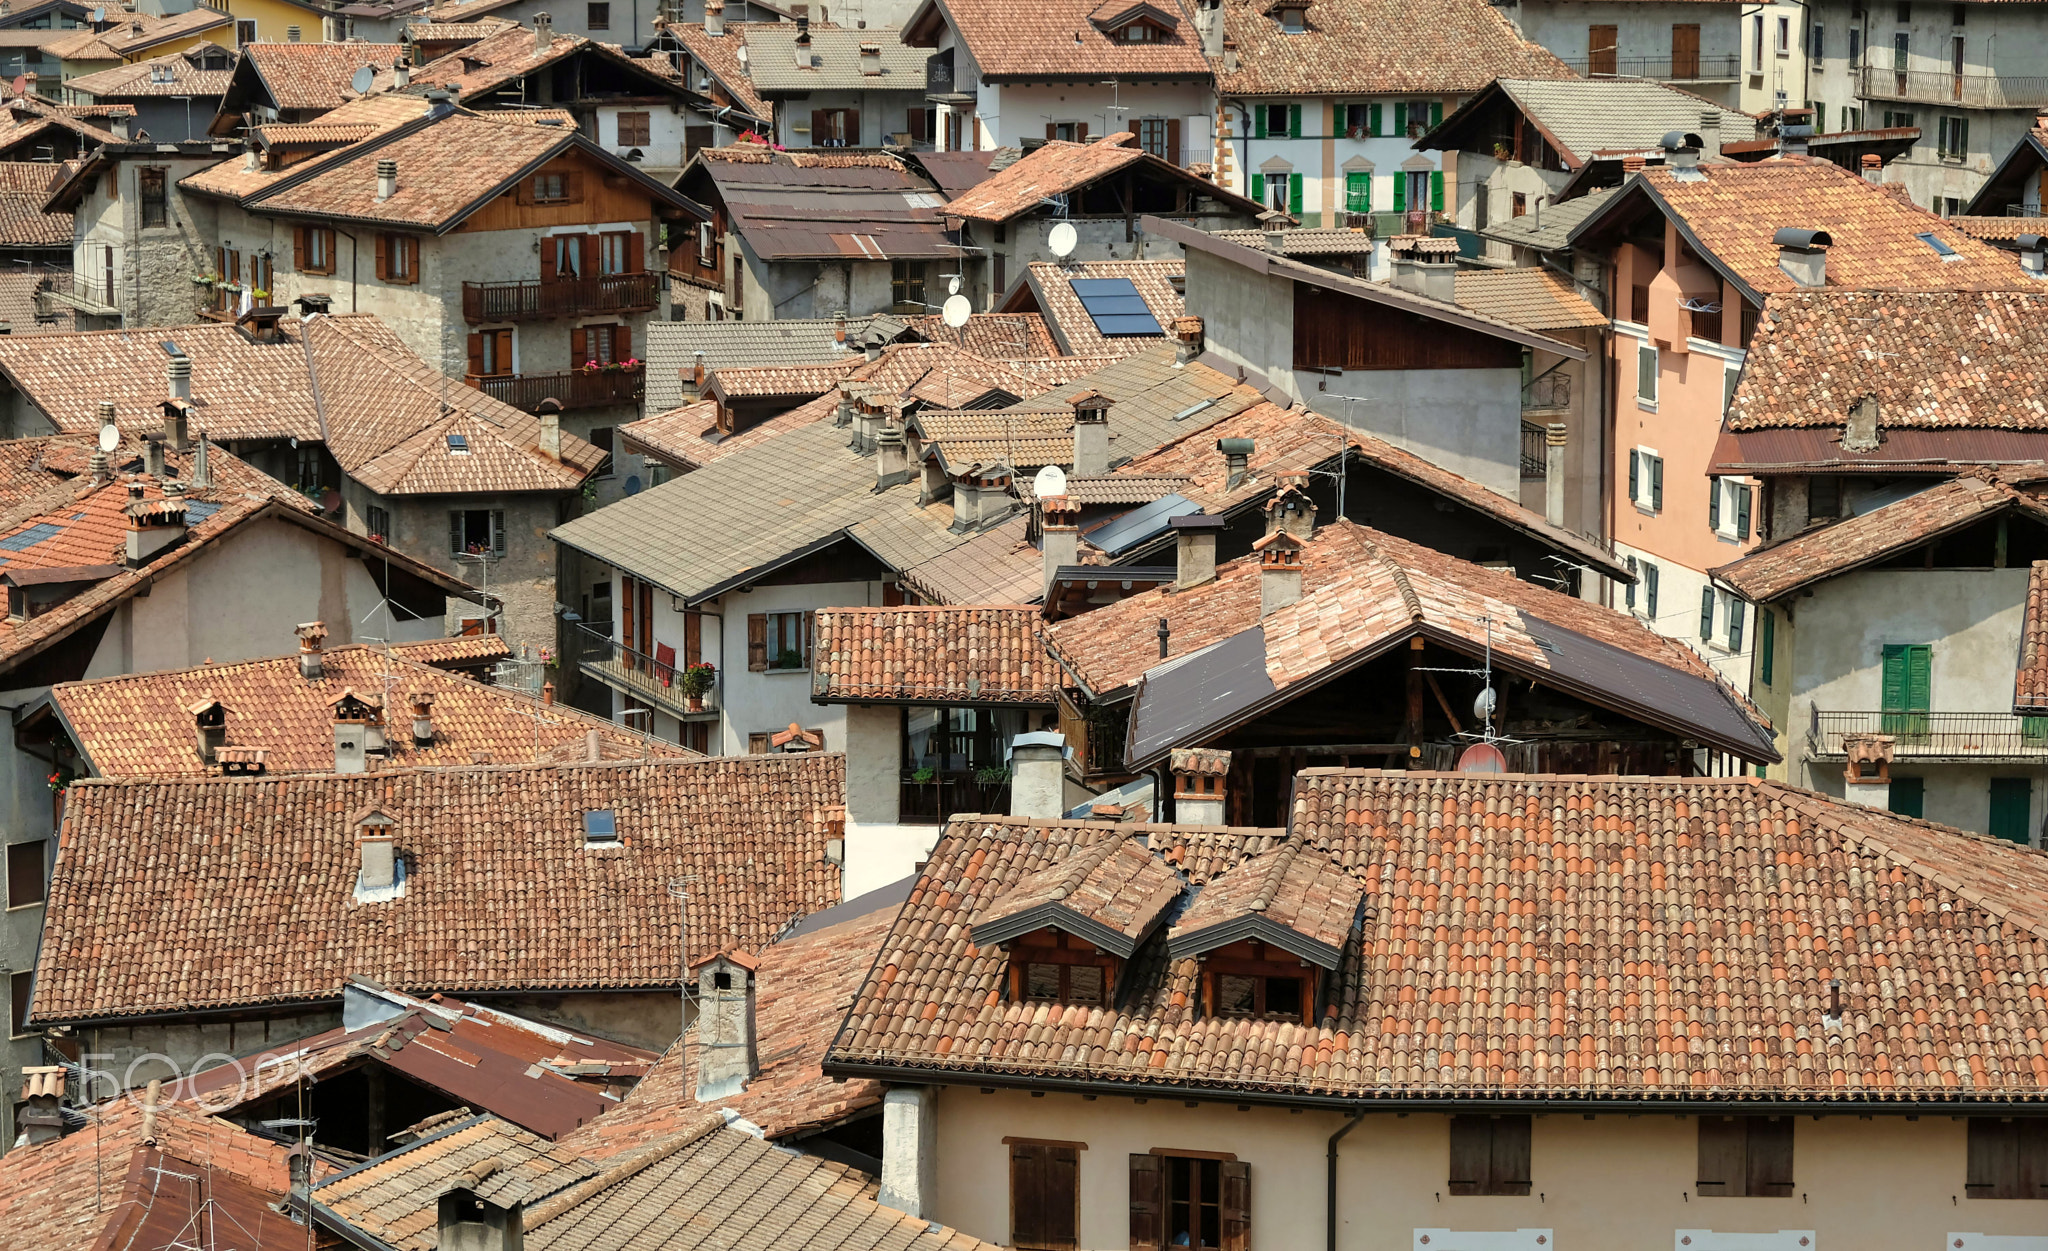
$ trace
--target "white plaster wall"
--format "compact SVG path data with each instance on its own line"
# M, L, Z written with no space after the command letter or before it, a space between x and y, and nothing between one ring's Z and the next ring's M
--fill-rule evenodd
M1740 51L1739 5L1733 3L1701 2L1678 5L1641 5L1619 0L1520 0L1513 11L1525 37L1549 49L1583 75L1587 67L1589 27L1593 25L1617 26L1617 53L1627 73L1627 58L1645 57L1668 62L1672 45L1671 26L1676 22L1699 24L1702 74L1715 74L1725 62L1720 59ZM1683 88L1732 107L1738 103L1741 82L1735 76L1683 83Z
M596 111L599 144L621 157L637 148L643 153L641 164L663 168L680 168L683 163L684 131L686 125L703 121L700 117L687 113L680 104L638 104L623 106L601 106ZM649 142L645 144L627 144L620 142L618 134L618 114L627 111L649 113ZM651 243L648 254L649 267L654 268Z
M1105 82L1074 84L981 84L975 109L983 127L981 147L1019 146L1024 139L1046 139L1048 123L1086 122L1091 140L1113 130L1129 130L1131 120L1146 118L1183 118L1183 160L1192 163L1210 158L1188 150L1189 116L1211 116L1213 108L1211 88L1202 82L1122 82L1114 87ZM956 79L959 83L960 53L956 53ZM963 133L962 144L972 144L972 136Z
M1618 558L1625 562L1629 557L1657 566L1659 583L1657 615L1650 618L1645 584L1639 581L1636 588L1636 602L1632 611L1625 602L1626 587L1616 586L1613 591L1612 607L1632 612L1658 633L1689 645L1723 677L1745 691L1749 686L1752 659L1758 635L1757 615L1753 606L1745 610L1743 646L1739 651L1727 647L1725 602L1717 596L1713 639L1700 638L1701 596L1709 581L1707 574L1645 549L1617 541L1613 544ZM1631 507L1625 499L1619 506Z
M1291 101L1302 106L1301 137L1275 136L1259 139L1247 110L1280 101L1263 99L1252 101L1230 100L1225 106L1231 132L1226 141L1231 149L1231 188L1251 197L1251 178L1276 156L1303 177L1303 225L1338 225L1334 214L1345 211L1346 191L1345 163L1360 158L1373 163L1371 212L1394 211L1394 179L1405 162L1419 155L1428 161L1432 170L1449 170L1452 164L1441 151L1418 152L1406 133L1351 139L1343 129L1341 117L1331 118L1331 101L1314 98ZM1441 102L1446 116L1456 109L1456 96L1344 97L1336 107L1360 102L1380 104L1384 128L1392 129L1394 103ZM1446 176L1448 198L1452 179ZM1429 208L1425 203L1406 208Z

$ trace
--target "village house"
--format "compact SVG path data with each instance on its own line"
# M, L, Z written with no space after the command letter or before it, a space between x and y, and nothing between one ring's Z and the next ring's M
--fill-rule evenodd
M2040 233L2043 222L2048 219L2048 197L2043 194L2048 187L2048 120L2038 114L2032 125L2010 148L1963 210L1958 224L1982 238L1992 238L1985 230L1997 230L1999 240L2016 238L2019 233ZM1984 218L2009 220L1984 222Z
M2040 1228L2038 1094L2028 1039L2038 1008L2019 969L2048 942L2030 903L2048 883L2037 853L1754 778L1538 777L1316 769L1298 775L1285 827L1223 826L1200 752L1181 761L1181 825L972 815L951 823L929 857L825 1061L828 1076L886 1082L882 1200L1013 1247L1607 1248L1996 1245ZM1641 898L1625 921L1605 901L1618 889ZM1617 849L1615 813L1633 813L1633 842ZM1852 953L1890 952L1882 969Z
M215 44L205 43L174 53L73 78L64 83L68 101L78 105L127 105L135 110L129 133L167 143L205 140L237 63L234 53Z
M1060 354L1076 357L1118 357L1153 348L1165 341L1174 322L1184 314L1185 265L1177 259L1041 261L1020 265L1006 297L1000 297L999 312L990 318L1028 316L1040 318Z
M930 142L931 110L925 102L925 51L905 45L894 28L814 27L806 16L791 23L766 23L743 28L737 36L745 41L744 69L754 93L775 111L774 142L792 148L876 147Z
M1501 10L1523 37L1553 53L1577 76L1590 79L1640 79L1670 84L1729 108L1744 107L1740 16L1752 12L1731 0L1670 0L1649 4L1618 0L1513 0Z
M1640 581L1624 602L1664 634L1694 641L1730 681L1748 682L1757 637L1740 596L1717 592L1706 572L1736 559L1760 540L1759 480L1749 470L1722 472L1717 447L1725 416L1746 370L1746 355L1776 303L1820 288L2013 288L2030 282L2013 259L1830 162L1786 156L1748 164L1702 164L1683 146L1670 164L1644 168L1569 233L1569 246L1600 264L1614 325L1606 369L1618 396L1608 481L1616 552L1635 561ZM1840 424L1846 415L1837 407L1822 424Z
M105 18L44 47L45 55L57 59L62 81L192 48L202 42L226 48L240 47L238 20L229 11L205 5L196 5L173 16L153 15L130 9L111 11Z
M646 50L649 62L665 63L685 88L708 101L712 108L685 133L683 158L685 165L701 149L727 147L745 133L767 134L773 123L773 110L752 87L746 37L750 24L735 18L728 22L723 0L709 0L699 23L663 22Z
M64 162L120 137L113 128L133 111L125 105L95 106L60 106L29 92L9 92L4 98L4 110L0 116L0 160L11 162Z
M362 95L350 86L357 71L367 65L375 71L389 68L406 53L398 43L332 42L328 43L256 43L241 50L211 126L214 135L229 136L248 126L263 122L308 123Z

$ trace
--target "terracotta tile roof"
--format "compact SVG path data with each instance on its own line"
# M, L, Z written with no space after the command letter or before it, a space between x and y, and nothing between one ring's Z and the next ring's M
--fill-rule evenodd
M1740 559L1710 571L1712 576L1751 602L1772 601L1814 583L1863 566L1934 537L2004 511L2017 510L2048 524L2048 504L1994 480L1980 470L1940 483L1891 504L1827 525L1812 528L1782 541L1758 548Z
M1051 704L1058 677L1045 653L1039 611L1027 606L918 607L823 609L816 614L812 699L819 702L900 701Z
M520 24L508 18L497 16L484 16L471 21L410 21L405 28L405 33L413 43L436 43L466 40L473 42L502 32Z
M1182 493L1191 486L1192 480L1188 475L1132 472L1129 465L1114 473L1103 475L1067 475L1064 495L1072 504L1083 508L1101 505L1133 505L1153 502L1168 495ZM1013 483L1018 498L1028 504L1036 499L1031 482L1019 480Z
M1667 166L1649 167L1571 234L1574 244L1631 198L1634 188L1647 190L1668 206L1708 253L1751 290L1761 294L1798 292L1798 284L1779 267L1774 232L1785 227L1826 230L1834 241L1827 253L1827 275L1830 286L1911 289L2009 289L2027 284L2014 255L1985 244L1929 212L1900 201L1860 177L1823 159L1781 157L1754 163L1700 165L1698 180L1681 182ZM1945 264L1918 234L1932 234L1961 258Z
M986 603L1031 602L1042 598L1042 559L1038 548L1027 538L1027 519L1021 515L975 535L941 555L899 572L900 581L928 603L973 605Z
M2017 668L2013 710L2016 715L2040 715L2048 712L2048 561L2032 562L2025 608L2020 661Z
M647 94L670 92L668 75L650 74L642 63L627 56L619 46L557 31L544 51L538 48L535 30L515 25L448 53L413 69L413 82L456 87L463 99L479 98L539 70L581 53L609 61L635 79L646 74ZM387 65L377 76L376 89L390 89L395 81Z
M1373 251L1375 240L1371 233L1361 228L1338 227L1322 228L1297 227L1287 229L1280 234L1283 255L1308 257L1319 256L1368 255ZM1267 236L1262 228L1218 230L1211 232L1216 238L1250 247L1266 248Z
M388 657L378 648L353 644L324 651L322 679L301 678L296 653L258 660L118 676L56 685L51 692L94 776L108 778L204 777L218 773L198 755L193 719L186 710L196 702L219 700L228 710L226 745L263 749L268 773L330 773L335 766L330 700L343 689L386 692L390 767L467 765L480 758L502 763L532 760L536 751L572 743L582 746L593 730L637 756L687 757L696 754L622 730L616 724L559 704L546 707L517 689L491 686L401 654L412 649L451 660L461 653L485 654L468 639L449 639L397 648ZM423 748L413 744L408 700L415 692L433 695L434 742Z
M919 337L928 342L954 347L993 360L1012 361L1057 358L1063 354L1041 316L1035 313L973 313L965 327L957 329L945 326L940 315L909 316L903 319Z
M1120 132L1097 142L1079 143L1054 140L1028 152L1002 170L979 182L945 206L946 216L999 223L1042 208L1046 198L1079 189L1128 167L1150 162L1172 170L1172 166L1126 141L1128 132Z
M2048 238L2048 217L1954 215L1946 219L1957 228L1976 238L2009 242L2024 234L2040 234Z
M284 1148L227 1122L172 1103L167 1092L146 1110L147 1094L95 1105L86 1127L57 1141L11 1152L0 1170L0 1245L49 1251L100 1251L112 1247L157 1251L188 1245L193 1212L207 1209L222 1230L232 1229L237 1251L305 1251L307 1228L266 1206L283 1201L290 1187Z
M479 634L388 645L392 654L406 660L439 668L472 668L479 663L509 658L513 652L502 636Z
M1278 946L1325 969L1334 969L1357 922L1365 891L1347 870L1320 851L1291 840L1216 874L1191 901L1168 932L1169 952L1175 957L1195 955L1250 937Z
M651 989L676 985L676 904L645 883L695 874L687 949L759 948L791 920L838 901L841 879L824 854L843 803L843 757L801 753L626 764L414 770L256 780L81 781L69 792L37 980L36 1010L51 1021L265 1003L333 1000L349 975L412 991ZM371 904L354 900L357 855L347 815L373 804L395 820L406 877L400 898ZM607 807L619 814L620 847L586 849L582 814ZM234 849L265 847L261 858Z
M33 170L40 170L45 178L44 186L16 185L14 178L0 193L0 246L54 248L69 246L72 240L73 216L70 212L44 212L49 190L48 177L56 168L50 164L7 162L3 166L28 165L31 174L19 182L33 184ZM19 267L10 267L10 272L19 272Z
M1122 278L1129 280L1163 330L1185 311L1183 296L1174 283L1185 278L1183 260L1153 260L1087 261L1064 267L1048 261L1030 264L1027 278L1040 304L1041 311L1065 351L1072 356L1121 356L1158 346L1163 340L1159 337L1104 337L1070 285L1076 279Z
M1179 874L1137 840L1106 837L1060 861L1022 876L973 916L972 937L977 946L991 947L1048 925L1087 940L1122 959L1129 959L1186 890Z
M1680 87L1643 79L1604 78L1590 79L1564 74L1530 80L1508 75L1492 90L1475 95L1444 121L1442 129L1428 146L1465 147L1483 151L1490 147L1490 136L1463 123L1483 119L1505 97L1505 104L1525 115L1559 154L1566 170L1581 170L1595 155L1638 154L1647 149L1661 157L1660 138L1669 131L1698 132L1705 113L1717 114L1723 148L1752 140L1758 131L1755 118ZM1557 206L1544 205L1546 215Z
M737 106L753 118L765 121L770 117L770 109L753 88L741 51L745 46L748 23L726 22L724 36L714 38L706 35L702 24L669 22L657 24L675 36L708 72Z
M191 173L177 182L181 189L240 201L267 190L286 178L297 177L348 158L350 144L424 116L430 104L424 97L384 93L355 99L330 111L318 123L260 125L249 132L255 142L266 150L274 145L294 154L313 144L335 148L276 167L247 168L246 154ZM249 45L253 47L333 47L342 45Z
M695 1031L664 1054L651 1072L611 1111L570 1135L566 1143L593 1158L613 1157L675 1132L704 1109L729 1110L757 1127L771 1140L827 1128L879 1107L884 1092L881 1083L866 1080L836 1081L823 1075L820 1065L897 914L894 902L824 928L786 938L763 950L755 974L759 1069L741 1094L701 1104L695 1099L696 1061L700 1054Z
M231 69L207 70L197 67L184 51L64 80L65 90L93 97L122 99L165 96L217 97L224 94L233 75ZM156 77L159 67L168 71L168 78Z
M1150 42L1121 42L1091 19L1102 0L927 0L905 24L906 37L922 43L917 32L930 24L926 16L936 11L952 27L986 80L1024 79L1066 81L1110 77L1125 78L1178 79L1208 84L1212 71L1202 52L1192 12L1177 0L1152 0L1156 8L1176 19L1173 30Z
M1732 432L1787 427L1844 427L1857 404L1875 402L1877 429L1982 430L2048 430L2048 290L2011 291L1808 291L1770 296L1754 336L1724 426ZM1950 268L1937 264L1922 264L1923 271Z
M679 1128L631 1154L598 1162L494 1119L465 1122L376 1159L316 1186L313 1196L324 1224L345 1223L397 1251L426 1251L433 1246L438 1199L453 1186L476 1180L479 1196L501 1203L523 1201L526 1244L547 1251L606 1251L628 1245L670 1251L838 1251L857 1247L909 1251L995 1251L988 1244L878 1203L873 1182L848 1166L778 1148L726 1123L715 1111L682 1118Z
M121 142L111 131L82 119L79 111L49 104L31 95L6 98L4 109L5 127L0 127L0 150L19 149L23 143L46 127L52 126L67 130L82 138L91 140L93 145Z
M1313 770L1297 779L1292 836L1346 869L1366 899L1362 926L1348 937L1321 1019L1303 1024L1196 1015L1197 965L1149 943L1125 972L1120 1010L1015 1002L999 994L1005 954L972 941L966 922L1013 881L1106 838L1138 838L1200 886L1280 843L1282 831L965 818L947 827L828 1058L828 1072L1040 1075L1110 1083L1387 1100L1484 1099L2035 1101L2048 1094L2048 1063L2033 1044L2043 1006L2031 969L2048 957L2048 859L2041 853L1752 778L1589 778ZM1824 1019L1838 978L1842 1019Z
M727 399L798 396L811 398L831 390L858 365L865 362L864 356L849 353L839 359L825 362L767 366L729 367L713 371L708 380L708 390Z
M64 61L120 60L148 48L177 39L194 37L232 23L235 19L230 12L203 6L168 16L155 16L132 10L122 11L105 31L82 29L72 36L45 45L46 53Z
M1598 307L1579 294L1570 280L1546 268L1524 267L1509 269L1464 271L1455 275L1455 299L1457 304L1492 317L1542 331L1606 325L1608 320Z
M1540 45L1522 39L1501 12L1480 0L1434 0L1416 5L1397 0L1317 0L1305 10L1304 31L1284 32L1270 0L1229 0L1221 6L1225 37L1237 44L1239 71L1218 74L1218 93L1227 96L1324 96L1347 93L1381 95L1400 92L1461 93L1479 90L1496 78L1570 78L1573 72Z
M1039 412L1009 409L952 411L928 408L912 417L912 428L948 473L957 473L977 465L993 465L1000 462L1022 471L1050 464L1071 464L1073 459L1072 411Z

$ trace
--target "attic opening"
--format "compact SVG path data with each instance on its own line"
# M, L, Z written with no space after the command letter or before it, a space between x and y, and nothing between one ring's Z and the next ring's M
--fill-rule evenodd
M1258 940L1247 940L1214 950L1203 957L1203 1002L1205 1014L1213 1016L1295 1022L1313 1020L1318 970L1305 960Z
M1960 570L2016 569L2027 570L2034 561L2048 560L2048 527L2014 511L1982 519L1933 540L1896 553L1874 567L1885 569Z

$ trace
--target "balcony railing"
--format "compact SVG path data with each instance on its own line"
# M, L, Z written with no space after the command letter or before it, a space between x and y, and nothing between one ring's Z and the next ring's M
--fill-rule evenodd
M1583 76L1591 78L1634 78L1673 82L1690 82L1736 80L1741 74L1741 57L1739 53L1712 55L1693 53L1674 56L1610 56L1563 58L1564 63Z
M652 273L632 273L554 282L510 281L463 284L464 317L470 324L615 313L651 311L658 304L659 276Z
M1949 105L1988 109L2048 107L2048 76L2012 76L1957 74L1947 71L1903 71L1866 64L1862 69L1860 95L1866 99Z
M1543 427L1526 421L1521 423L1520 460L1520 477L1524 480L1543 480L1547 475L1546 432Z
M1522 411L1549 411L1569 409L1571 402L1571 375L1553 368L1524 385L1522 395Z
M709 690L694 700L683 692L683 666L671 655L650 655L627 647L583 623L571 623L565 633L565 648L580 671L605 685L661 708L665 712L682 719L708 719L717 716L723 675L716 675Z
M1000 813L1009 811L1010 783L1007 777L997 780L978 780L975 771L948 771L934 771L933 776L920 781L915 772L905 771L901 777L899 791L899 822L914 824L939 824L955 813Z
M1843 737L1854 735L1888 735L1894 738L1895 760L2048 760L2048 718L2019 717L2004 713L1842 711L1814 709L1809 734L1810 748L1817 756L1844 756Z
M38 309L45 298L88 314L111 315L118 313L118 306L114 303L111 291L105 281L83 276L70 270L41 275L37 280Z
M560 373L486 376L466 375L467 384L517 408L532 412L546 399L555 399L565 409L583 409L638 404L645 383L641 371L595 371L573 370Z

